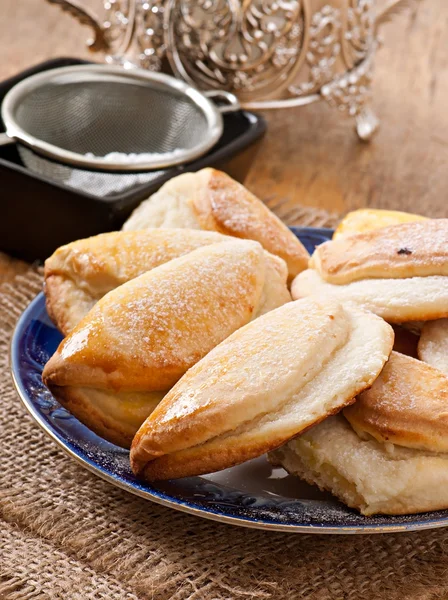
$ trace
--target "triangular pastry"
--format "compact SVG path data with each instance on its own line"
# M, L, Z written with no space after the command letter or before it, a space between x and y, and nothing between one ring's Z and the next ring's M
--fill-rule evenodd
M256 457L278 446L352 402L358 393L371 385L380 372L392 349L394 333L387 323L374 315L355 308L348 311L335 301L312 298L286 304L238 330L190 369L166 396L136 434L131 449L131 465L135 473L148 480L175 478L220 470Z
M448 275L448 219L428 219L423 221L399 224L343 237L323 243L317 247L309 262L309 266L317 271L326 282L340 285L367 279L396 279L442 275Z
M361 438L367 434L381 442L388 442L401 446L437 452L448 452L448 377L438 370L423 362L393 351L381 374L369 390L360 395L356 403L344 411L344 415Z
M45 262L45 290L47 311L55 324L66 335L75 327L100 298L120 285L158 266L203 246L221 242L231 241L233 238L212 232L183 229L168 230L164 229L106 233L73 242L58 248Z
M448 378L437 370L415 359L394 352L371 388L363 392L355 403L336 416L328 419L270 454L271 463L282 466L290 473L333 493L349 506L356 508L364 515L382 514L408 514L448 508L448 415L447 410Z
M166 183L153 195L139 206L123 226L123 230L136 230L151 227L184 227L218 232L236 237L258 241L268 251L283 258L287 264L290 278L307 268L309 254L298 239L279 218L243 186L224 173L208 167L196 173L186 173L173 178Z
M377 314L392 323L430 320L448 317L448 219L428 220L406 223L339 238L318 246L310 260L310 269L302 272L294 279L291 289L293 298L297 299L313 295L334 297L342 302L353 302Z
M265 252L257 242L233 239L229 242L205 246L155 268L111 291L96 303L86 316L63 341L44 369L43 379L57 399L97 433L118 444L128 446L137 428L168 389L193 365L215 346L236 330L264 312L288 302L290 298L286 285L286 267L281 260Z

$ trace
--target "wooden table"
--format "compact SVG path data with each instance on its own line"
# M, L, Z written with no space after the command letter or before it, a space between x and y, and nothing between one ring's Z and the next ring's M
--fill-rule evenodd
M373 105L382 122L380 131L370 144L361 143L356 138L351 120L340 116L332 109L320 103L301 108L267 112L268 132L245 184L260 197L286 199L283 205L284 214L297 205L314 206L340 213L364 206L401 209L436 217L447 217L448 163L448 10L446 0L422 0L417 11L399 16L383 30L384 46L377 55L374 97ZM0 35L2 54L0 65L0 78L4 78L26 67L48 58L62 56L89 57L83 43L89 32L55 7L47 5L44 0L0 0ZM99 5L99 0L85 0L92 7Z

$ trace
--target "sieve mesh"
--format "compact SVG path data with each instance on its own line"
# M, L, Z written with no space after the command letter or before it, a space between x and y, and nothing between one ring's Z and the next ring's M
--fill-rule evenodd
M121 68L101 65L84 65L73 67L65 67L35 75L21 82L8 93L2 105L2 115L8 134L16 139L22 161L29 169L54 181L99 196L110 196L152 181L165 172L167 168L186 163L202 155L217 142L222 132L222 119L219 113L239 109L236 98L227 93L228 108L215 108L205 95L167 75L125 70ZM211 98L219 92L209 92Z
M34 89L23 97L16 107L14 116L18 125L34 137L69 151L84 155L90 153L102 157L112 152L133 153L168 153L181 149L189 150L194 148L209 135L208 123L201 109L188 96L173 89L164 89L131 81L109 80L73 82L56 79Z

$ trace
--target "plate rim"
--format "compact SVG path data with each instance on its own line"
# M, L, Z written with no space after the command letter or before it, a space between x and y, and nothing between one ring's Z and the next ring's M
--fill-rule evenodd
M9 345L9 368L13 384L22 404L33 420L41 429L52 440L70 457L87 470L108 483L127 492L160 505L195 516L222 523L266 531L334 535L352 535L409 532L448 527L448 517L432 521L418 521L400 524L392 524L372 525L366 524L345 526L337 525L308 525L273 523L240 516L232 516L211 511L205 508L197 508L179 500L166 498L148 490L143 490L122 481L117 477L109 474L94 463L89 461L74 450L48 425L30 400L18 376L19 370L19 362L18 350L20 335L30 312L45 299L42 290L33 298L22 312L16 323L12 333ZM334 231L328 228L298 227L290 228L297 236L298 232L330 235Z

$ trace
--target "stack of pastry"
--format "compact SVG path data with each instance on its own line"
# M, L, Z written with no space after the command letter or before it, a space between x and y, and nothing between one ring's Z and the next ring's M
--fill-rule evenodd
M394 324L396 348L401 351L392 353L385 367L370 389L363 392L354 404L310 431L271 453L270 461L334 494L347 504L358 509L364 514L409 514L448 507L448 361L448 227L448 220L431 220L416 216L385 212L386 224L380 212L360 211L350 215L331 241L317 248L310 261L310 268L297 276L292 285L293 298L311 297L339 299L346 306L358 306L373 312Z
M45 263L45 290L48 313L63 334L67 336L45 368L44 381L58 400L79 419L98 434L119 445L129 447L137 430L170 388L180 379L185 372L230 334L261 315L292 300L286 282L307 266L309 255L300 242L282 222L242 186L223 173L208 168L196 174L185 174L169 182L131 217L123 231L103 234L60 247ZM165 223L154 222L152 206L162 198L155 212L164 216ZM201 211L189 206L191 198L201 199ZM229 221L230 204L238 216L234 224ZM149 202L151 209L143 226L142 219ZM193 219L196 214L200 220L204 214L203 229ZM191 228L169 228L183 222ZM139 230L133 228L138 218Z
M430 493L436 479L445 482L448 436L444 430L445 375L440 371L448 306L447 221L418 220L350 235L340 232L339 238L318 248L311 259L297 239L257 198L224 174L208 169L173 179L139 207L121 231L64 245L45 264L47 307L50 315L66 337L43 371L43 379L58 400L89 427L107 439L130 449L130 462L135 475L150 481L201 474L223 469L269 452L271 461L333 493L365 514L411 512L448 506L448 485ZM406 321L422 332L417 350L416 335L396 325ZM395 349L415 353L435 367L392 350L395 337ZM292 282L293 302L286 282Z

